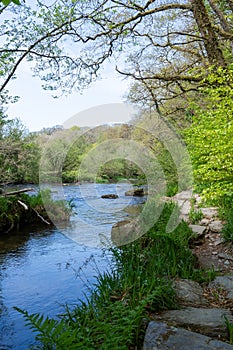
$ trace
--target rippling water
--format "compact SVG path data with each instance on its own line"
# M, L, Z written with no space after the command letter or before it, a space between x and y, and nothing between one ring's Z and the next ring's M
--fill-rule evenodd
M73 305L84 297L84 293L88 295L95 280L94 276L100 271L106 270L110 263L111 256L100 247L103 239L106 243L110 238L111 227L115 222L125 219L129 215L125 208L129 205L140 203L142 199L123 196L124 192L130 187L126 184L86 184L79 186L64 186L64 195L66 199L73 199L78 215L71 218L71 222L66 228L15 232L0 236L0 279L1 283L0 300L0 350L14 349L19 350L26 350L35 342L31 331L25 327L23 317L12 307L17 306L22 309L26 309L30 313L42 313L49 316L55 316L63 312L65 304ZM120 196L117 200L101 199L101 195L107 193L116 193ZM56 198L56 190L53 194Z

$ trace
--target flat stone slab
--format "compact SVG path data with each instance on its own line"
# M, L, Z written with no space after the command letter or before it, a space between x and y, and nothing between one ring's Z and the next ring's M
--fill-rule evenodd
M192 191L191 189L189 190L185 190L181 192L176 194L173 198L176 200L190 200L192 197Z
M233 318L229 310L217 308L208 309L204 308L187 307L187 308L179 310L173 310L165 311L162 315L162 320L167 322L171 322L173 325L191 329L192 331L207 335L211 337L222 336L227 337L227 331L225 323L224 314L230 322L233 322Z
M209 225L210 232L211 231L216 233L220 233L222 231L223 227L223 225L221 221L219 220L218 220L211 222Z
M216 207L210 207L208 208L200 208L200 209L202 212L205 218L210 219L214 217L217 217L218 215L218 208Z
M143 346L143 350L207 350L232 350L233 346L227 343L212 339L209 337L193 332L180 328L169 326L166 323L153 321L149 323L146 332Z
M199 236L201 236L205 233L206 229L206 227L205 226L197 225L190 224L189 227L189 229L190 227L192 231Z
M228 292L227 298L232 299L233 299L233 275L225 275L223 276L218 276L213 280L215 281L210 282L209 287L209 288L218 287L216 288L221 288Z
M180 303L184 303L187 305L189 304L193 306L194 305L203 305L203 306L208 304L208 301L204 298L203 294L203 290L202 288L197 282L185 279L179 279L174 281L172 286L177 296L178 300Z

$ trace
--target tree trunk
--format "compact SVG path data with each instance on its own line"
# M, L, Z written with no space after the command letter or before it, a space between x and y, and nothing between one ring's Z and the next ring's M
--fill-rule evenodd
M221 49L219 45L219 39L215 32L214 28L213 28L207 11L204 4L203 0L190 0L194 17L201 35L203 39L204 44L208 59L211 64L215 64L221 66L227 66Z

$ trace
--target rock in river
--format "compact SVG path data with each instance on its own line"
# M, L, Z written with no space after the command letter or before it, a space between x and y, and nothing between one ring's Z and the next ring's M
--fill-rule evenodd
M102 195L101 198L108 199L116 199L120 197L116 194L104 194L106 195Z

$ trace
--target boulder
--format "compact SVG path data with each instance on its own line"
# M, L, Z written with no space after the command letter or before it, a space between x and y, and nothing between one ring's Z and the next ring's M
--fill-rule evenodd
M124 245L135 240L135 234L134 223L131 221L127 220L123 220L114 224L111 230L111 239L114 244L118 246Z
M221 221L219 220L214 220L216 221L212 221L209 225L210 232L211 231L215 233L220 233L222 231L223 227L223 225Z
M213 280L215 281L210 282L209 287L210 288L221 288L226 291L228 292L227 297L229 299L233 299L233 275L226 275L222 276L218 276Z
M106 199L115 199L120 197L116 194L104 194L106 195L102 195L101 198Z
M144 189L142 188L137 188L130 190L126 192L125 191L125 196L138 196L140 197L145 195Z
M204 235L206 231L206 227L204 226L198 225L194 225L190 224L189 227L193 232L194 233L198 236L202 236Z
M143 346L143 350L171 350L169 349L178 350L233 350L233 346L227 343L218 340L212 339L210 337L193 332L180 328L170 326L165 323L161 322L151 321L148 326L146 332Z
M220 336L225 337L227 336L227 328L226 328L224 316L228 318L229 322L233 322L233 318L230 311L226 309L216 308L209 309L203 308L188 307L180 310L172 310L166 311L162 313L162 320L170 323L175 326L179 326L181 327L188 328L193 331L212 337L216 337Z
M202 305L203 306L208 304L208 301L204 298L203 294L203 290L202 288L197 282L185 279L178 279L173 282L173 288L177 296L179 302L184 304L187 305L194 305L198 306Z

